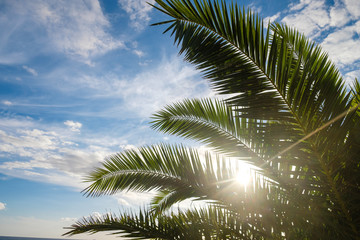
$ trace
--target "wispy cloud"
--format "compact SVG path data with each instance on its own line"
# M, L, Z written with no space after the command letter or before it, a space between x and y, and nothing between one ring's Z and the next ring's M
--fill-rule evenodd
M353 25L342 28L336 30L332 33L327 36L322 43L323 48L328 51L332 59L336 62L343 65L348 65L360 60L360 41L359 37L360 33L360 20Z
M290 9L290 14L284 17L282 21L283 21L290 25L295 27L306 34L307 36L312 37L316 36L320 33L322 29L330 23L330 18L329 13L326 8L325 0L316 0L308 1L306 0L294 5Z
M33 75L34 76L38 76L38 74L36 70L25 65L24 65L21 67L29 73Z
M201 77L194 67L184 63L182 60L175 56L169 58L165 58L156 66L131 76L120 77L114 74L110 74L103 76L99 76L85 75L77 77L75 82L71 80L71 84L77 84L77 86L71 86L72 88L82 86L83 90L85 85L92 97L103 99L118 99L122 100L121 104L105 109L109 113L117 112L122 113L125 111L132 116L141 117L147 117L167 104L179 101L185 98L202 97L207 97L213 95L206 81L201 79Z
M276 20L280 17L280 12L276 13L275 15L264 18L264 23L267 24L270 22L272 22Z
M1 30L0 45L2 49L7 49L8 52L1 52L7 56L10 56L13 62L24 60L24 54L37 55L36 51L55 51L66 54L68 56L91 64L91 58L97 55L102 54L114 49L124 47L124 43L112 37L107 30L111 25L103 13L99 2L86 0L84 1L47 1L43 0L25 1L12 0L3 2L3 11L0 11L3 16L0 22ZM22 34L26 34L26 36L18 37ZM32 44L30 48L29 41ZM23 68L27 70L31 69Z
M0 130L3 129L10 129L25 128L29 128L34 126L34 122L28 117L1 117L0 120Z
M86 144L81 148L75 143L76 139L63 128L58 127L52 130L39 129L38 124L34 123L25 125L15 124L11 126L0 126L0 150L2 157L2 161L0 165L0 172L10 176L20 177L37 181L44 181L56 184L71 186L79 188L84 186L81 182L82 176L87 173L107 156L112 152L109 148L100 146L94 146ZM14 119L10 122L25 122L22 120ZM41 127L46 129L46 124ZM120 143L115 144L120 146Z
M11 101L5 100L1 102L3 103L2 104L6 105L7 106L11 106L13 103Z
M325 0L301 0L297 3L293 3L289 6L289 10L285 10L283 13L284 17L283 17L282 21L290 25L295 27L306 34L309 37L315 38L319 36L323 32L321 31L327 30L331 27L340 28L351 21L359 19L360 15L360 1L354 0L335 0L332 6L327 5Z
M277 18L304 33L309 37L318 42L329 54L331 59L343 70L344 74L357 68L360 60L360 48L358 47L360 44L360 1L354 0L335 0L332 5L328 5L325 0L301 0L289 5L289 8L266 19L272 19ZM280 13L281 18L278 17Z
M71 127L79 128L79 122L69 121L67 126L64 122L54 123L45 123L40 120L34 120L29 118L13 116L14 117L0 117L0 173L10 176L34 181L45 182L65 186L70 186L80 190L87 186L83 182L83 177L102 162L106 157L115 152L122 150L130 149L136 147L130 143L138 144L138 141L146 141L146 131L138 127L135 129L130 128L129 133L118 131L114 134L114 129L111 129L111 133L97 132L91 132L86 128L80 132L71 131Z
M133 50L133 53L139 57L143 57L145 54L143 51L139 50Z
M153 4L156 2L153 0L146 1L142 0L118 0L118 1L120 5L126 12L128 14L130 18L131 26L135 28L137 30L142 30L149 24L150 18L149 13L151 12L152 8L148 3Z

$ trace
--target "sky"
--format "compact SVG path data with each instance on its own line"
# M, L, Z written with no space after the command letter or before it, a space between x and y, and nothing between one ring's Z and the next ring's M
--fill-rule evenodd
M186 98L215 97L214 93L196 69L183 61L169 34L162 34L165 27L149 25L168 18L147 4L145 0L66 0L0 0L0 236L59 237L66 231L63 227L69 226L82 216L97 215L111 211L116 212L145 206L151 195L128 192L97 198L87 198L79 192L88 185L82 181L88 172L100 164L106 156L126 149L165 142L178 142L183 140L156 132L149 128L150 116L167 104ZM322 46L339 68L348 84L360 77L360 0L273 0L233 1L255 10L266 21L279 21L297 28ZM75 239L115 239L101 234L76 236ZM195 143L186 142L189 146Z

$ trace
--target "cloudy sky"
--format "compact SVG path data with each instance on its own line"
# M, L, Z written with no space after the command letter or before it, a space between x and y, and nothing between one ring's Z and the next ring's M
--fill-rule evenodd
M0 235L43 237L58 237L65 231L61 228L70 225L77 218L88 215L133 208L144 205L148 196L131 193L121 193L115 196L96 198L86 198L79 192L86 186L81 179L107 155L132 147L179 140L152 131L148 124L150 115L166 104L185 98L214 96L207 83L193 67L183 62L168 34L162 35L163 27L149 27L151 23L167 18L153 9L143 0L83 0L64 1L60 0L0 0L0 203ZM238 3L252 8L267 20L283 22L296 27L321 45L337 64L348 83L360 76L360 0L288 0L246 1L238 1ZM75 238L92 239L112 239L97 234L92 236L85 235Z

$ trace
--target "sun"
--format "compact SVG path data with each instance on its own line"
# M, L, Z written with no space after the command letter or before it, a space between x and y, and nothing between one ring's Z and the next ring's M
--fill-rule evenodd
M248 169L244 170L242 170L237 173L236 177L236 181L240 184L244 186L247 186L249 183L251 179L251 177L250 170Z

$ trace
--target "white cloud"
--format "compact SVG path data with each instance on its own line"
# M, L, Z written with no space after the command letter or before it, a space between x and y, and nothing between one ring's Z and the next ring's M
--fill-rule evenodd
M90 64L92 57L102 54L114 49L124 47L124 42L113 38L107 31L111 25L102 11L99 1L86 0L84 1L66 1L62 0L56 1L37 0L31 1L26 1L12 0L10 1L5 1L2 6L4 10L0 12L3 16L0 20L0 39L0 47L2 55L10 58L10 60L4 61L0 58L0 62L7 62L8 64L25 61L27 55L35 55L45 51L55 51L63 53L68 56ZM22 37L21 34L26 34L26 37Z
M296 4L297 3L291 3L290 6L289 5L291 11L301 10L303 8L311 2L311 0L300 0L300 2Z
M25 65L23 65L22 68L26 70L26 71L34 76L38 76L38 74L36 70Z
M53 154L49 160L50 164L57 169L64 172L77 174L78 175L85 175L89 173L92 169L105 159L105 157L112 153L109 149L99 150L92 150L91 146L84 149L62 148L58 149L59 155Z
M72 134L66 135L67 131L63 128L56 127L51 130L43 130L36 127L35 123L29 124L30 120L26 121L15 119L5 119L5 122L13 122L12 125L4 125L0 124L0 152L2 156L2 160L0 164L0 172L9 176L18 177L36 181L46 182L79 188L83 188L82 177L90 172L96 166L108 155L113 152L107 147L103 147L100 145L91 145L83 142L83 147L79 148L76 144L79 140L74 138ZM103 141L102 144L109 146L113 143ZM120 145L115 141L114 146ZM24 121L25 125L21 125Z
M64 122L65 125L69 127L71 131L78 132L79 132L81 127L82 127L82 124L80 122L76 122L69 120L68 120Z
M21 178L33 181L46 182L57 185L68 186L81 190L88 186L83 182L83 178L96 167L100 165L104 160L108 156L119 150L120 145L125 149L136 148L129 143L127 139L140 138L136 141L145 141L144 131L139 127L123 134L115 135L100 133L93 133L85 131L81 134L74 134L74 132L68 131L67 126L62 123L52 124L46 124L41 121L34 120L24 117L0 118L0 173L13 177ZM133 201L125 199L129 202Z
M0 211L5 209L6 208L6 204L1 202L0 203Z
M2 104L9 106L13 104L13 103L7 100L5 100L1 102L4 103Z
M71 1L62 2L58 1L51 4L46 0L41 7L37 11L40 17L38 20L44 24L55 46L67 54L80 56L86 59L93 55L101 54L113 49L124 46L123 42L114 40L106 31L106 29L110 24L102 12L99 1Z
M140 73L129 80L122 80L118 83L122 86L118 90L124 101L124 105L130 110L135 111L141 116L147 117L166 105L178 101L185 99L183 98L202 97L210 95L211 93L205 80L201 80L201 77L198 73L192 66L186 65L178 58L174 58L167 60L165 59L157 68L149 71Z
M359 18L360 16L360 1L356 0L344 0L345 5L350 14L355 18Z
M11 170L14 169L18 169L27 170L35 168L50 169L53 167L51 165L46 163L43 163L36 161L33 160L28 162L21 161L17 161L5 162L1 165L0 166L1 169ZM28 174L32 175L34 175L30 173L32 172L28 172Z
M57 134L54 132L48 132L37 129L28 130L24 130L18 129L18 136L9 135L0 129L0 140L1 140L10 146L12 146L15 148L29 148L37 150L51 150L55 149L58 142ZM5 145L1 145L2 151L6 151Z
M133 53L139 57L143 57L145 54L143 51L139 50L133 50Z
M3 128L8 128L12 129L20 127L24 128L28 127L32 127L34 126L34 122L28 117L21 117L13 118L7 117L4 117L0 118L0 129ZM1 134L1 130L0 132Z
M312 39L317 41L330 56L330 59L336 63L345 74L349 71L355 70L360 60L360 48L358 47L360 44L360 1L356 0L336 0L331 4L330 4L324 0L301 0L293 4L289 5L289 10L285 10L280 14L285 16L281 21L296 28Z
M327 36L321 44L325 50L329 52L331 59L338 63L343 65L346 64L351 64L360 59L360 51L359 44L360 46L360 41L359 37L355 37L360 34L360 20L353 25L349 26L336 30L332 33Z
M330 9L330 17L331 19L330 26L339 28L342 27L350 21L359 19L360 15L360 1L356 0L335 0L335 4Z
M360 16L360 1L356 0L335 0L333 5L331 6L328 5L325 0L301 0L296 4L291 4L289 12L285 10L286 16L281 20L288 24L295 27L306 34L309 37L315 38L321 35L322 31L329 30L329 26L330 27L340 28L344 26L352 20L358 20Z
M279 18L281 13L279 12L274 15L269 17L264 18L263 22L266 24L269 24L267 23L272 22L278 19Z
M118 0L118 1L120 5L126 12L129 15L130 19L132 28L133 27L137 30L141 30L145 28L149 23L150 19L149 14L153 7L151 7L148 3L154 4L155 2L154 0L150 0L146 1L142 0Z
M130 191L125 193L121 192L114 195L112 196L117 200L118 204L119 204L126 207L134 207L136 208L144 206L148 204L154 196L155 191L147 192L134 192Z
M159 65L146 71L141 72L133 76L128 76L120 78L114 75L110 75L98 77L86 75L77 78L77 86L86 86L91 90L95 92L94 97L108 99L113 98L117 99L119 98L123 100L122 104L106 110L111 115L115 112L121 112L125 111L129 114L142 117L148 117L161 108L168 104L188 98L198 97L196 98L212 96L213 93L208 86L206 80L203 80L195 68L185 63L176 56L171 58L164 58Z
M330 8L330 26L337 27L341 27L343 26L350 21L349 14L348 12L340 2L339 0L337 1L335 1L335 5L334 6Z
M319 34L322 29L330 23L330 18L329 13L326 8L325 0L314 0L310 1L306 0L307 1L300 1L300 4L294 5L290 10L292 12L285 17L281 20L294 27L295 27L309 37L313 37Z

